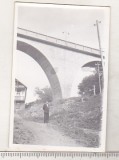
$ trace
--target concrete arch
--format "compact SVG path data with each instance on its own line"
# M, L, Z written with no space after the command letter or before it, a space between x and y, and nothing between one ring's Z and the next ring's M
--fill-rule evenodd
M54 101L56 101L62 98L62 93L60 83L57 76L55 71L53 67L46 57L37 49L31 45L25 42L19 41L17 41L17 50L21 51L30 56L39 64L45 73L48 79L52 89Z
M101 64L99 65L102 66L102 64L101 60L97 60L99 61L90 61L83 65L82 68L85 67L95 68L97 63Z

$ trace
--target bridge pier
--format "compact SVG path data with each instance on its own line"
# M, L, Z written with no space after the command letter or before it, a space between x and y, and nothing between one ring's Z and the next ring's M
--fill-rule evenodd
M85 46L76 44L78 48L71 47L75 45L75 44L71 42L68 42L68 46L64 46L64 41L62 40L58 41L63 43L59 44L55 43L55 41L51 42L44 40L37 38L39 37L34 37L34 32L32 37L28 35L20 34L18 32L17 37L18 35L17 46L17 50L21 51L33 58L41 67L45 73L49 81L53 94L53 99L54 103L55 103L60 100L71 97L72 92L71 94L72 87L74 84L74 80L77 79L77 73L79 74L81 67L85 64L91 61L100 59L100 55L98 54L99 50L90 48L91 47L85 47L85 51L80 49ZM78 77L79 83L81 78L82 77ZM78 89L78 86L76 83L76 84ZM54 69L57 68L56 70Z
M17 41L17 50L21 51L30 56L39 64L44 71L48 79L52 89L54 101L56 101L60 99L62 99L62 93L60 83L56 73L54 69L46 57L38 50L34 47L27 43L21 41Z

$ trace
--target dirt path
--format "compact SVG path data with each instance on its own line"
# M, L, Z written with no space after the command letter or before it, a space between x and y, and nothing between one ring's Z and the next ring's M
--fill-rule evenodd
M58 146L73 146L71 147L79 146L74 140L69 137L68 137L64 135L60 132L56 130L55 130L53 125L49 123L47 124L34 122L32 121L27 121L25 120L23 124L24 124L25 128L29 130L34 136L34 138L32 142L33 145L43 145Z

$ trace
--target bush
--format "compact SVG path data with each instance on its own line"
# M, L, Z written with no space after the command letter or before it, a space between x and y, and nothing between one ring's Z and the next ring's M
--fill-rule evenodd
M94 95L94 90L95 88L95 93L97 96L100 92L99 79L99 74L95 73L97 74L94 74L84 78L80 84L78 85L79 93L81 96L84 96L84 98L90 97L90 96ZM101 77L100 75L100 80L101 90L103 86L103 84L102 75Z
M41 100L41 102L46 103L48 100L48 102L52 102L53 100L53 96L51 88L47 87L46 87L42 89L39 89L38 86L35 90L35 94L37 95L39 100Z

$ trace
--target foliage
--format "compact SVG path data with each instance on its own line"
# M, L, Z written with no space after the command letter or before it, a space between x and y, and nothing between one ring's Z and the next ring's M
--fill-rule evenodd
M99 82L99 74L95 73L97 74L94 74L84 78L80 84L78 86L80 96L81 95L89 96L94 95L94 88L95 90L96 95L100 93ZM103 82L102 77L102 76L100 76L101 85L101 89L103 84L102 80Z
M96 95L98 96L92 97L87 101L82 103L83 102L76 101L78 100L74 98L71 100L74 100L74 103L71 103L70 99L67 99L68 103L64 102L64 104L61 104L57 106L55 112L52 112L54 113L50 115L50 123L51 123L58 127L58 130L61 130L62 133L64 133L64 135L68 136L75 140L76 140L77 144L80 144L80 146L87 147L99 147L100 137L99 138L99 133L101 129L102 110L102 96L100 95Z
M47 87L46 87L42 89L39 89L38 86L35 90L35 93L38 97L38 99L42 100L40 101L44 103L48 101L48 102L52 102L53 98L53 96L51 88Z

